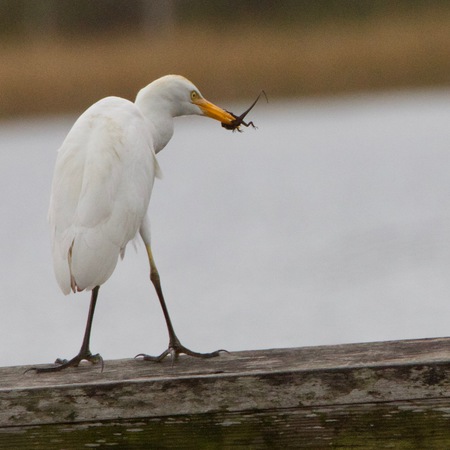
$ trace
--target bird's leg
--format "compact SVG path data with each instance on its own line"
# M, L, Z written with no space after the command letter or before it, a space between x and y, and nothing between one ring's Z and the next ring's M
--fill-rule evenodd
M98 354L93 355L90 350L90 337L93 318L99 290L99 285L92 290L91 299L87 322L83 341L79 353L73 358L69 360L61 360L59 357L55 362L55 366L44 368L32 368L27 370L33 370L37 373L57 372L69 367L77 367L82 360L87 360L94 364L101 363L103 371L103 358Z
M219 356L221 352L226 352L226 350L219 350L209 353L199 353L191 350L182 345L175 333L168 311L162 291L159 274L155 264L150 245L146 244L147 251L150 265L150 278L154 286L163 311L169 335L169 348L158 356L151 356L144 354L139 354L135 357L143 357L143 360L159 362L163 360L166 356L170 355L173 359L177 358L179 354L185 354L193 357L204 358L209 358Z

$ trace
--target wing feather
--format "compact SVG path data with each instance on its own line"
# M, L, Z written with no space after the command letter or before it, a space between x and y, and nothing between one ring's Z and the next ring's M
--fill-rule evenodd
M92 289L104 283L111 275L128 242L136 235L147 211L154 180L158 170L151 137L147 124L134 104L124 99L110 97L95 104L82 114L69 133L58 153L53 181L49 215L53 239L53 257L56 278L63 292L67 294L72 290Z

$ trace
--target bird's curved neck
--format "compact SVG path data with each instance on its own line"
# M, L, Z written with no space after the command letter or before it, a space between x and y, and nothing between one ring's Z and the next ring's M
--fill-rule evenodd
M171 111L170 104L167 100L160 96L155 94L150 90L143 88L138 94L136 98L135 103L149 124L153 129L152 134L154 145L154 150L156 154L165 147L173 135L174 128L173 121L173 116Z

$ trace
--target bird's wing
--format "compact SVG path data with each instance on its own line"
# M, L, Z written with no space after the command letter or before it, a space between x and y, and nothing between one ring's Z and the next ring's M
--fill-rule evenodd
M53 252L55 272L59 284L64 293L69 293L71 288L75 290L91 289L105 282L114 270L119 254L138 231L147 210L155 175L158 170L148 126L133 103L117 98L107 98L95 104L80 116L69 133L58 153L53 181L49 217L53 238Z

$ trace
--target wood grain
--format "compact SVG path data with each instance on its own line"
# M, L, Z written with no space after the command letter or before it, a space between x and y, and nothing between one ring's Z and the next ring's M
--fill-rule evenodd
M146 419L207 414L261 413L271 411L310 411L314 408L332 408L335 414L351 405L364 411L364 404L369 411L375 405L388 405L392 408L401 403L418 405L422 402L427 401L427 410L434 404L450 402L450 365L449 352L450 338L430 339L269 350L236 352L208 360L198 360L183 356L173 364L168 360L158 364L135 360L106 361L104 372L97 366L86 364L57 373L49 374L24 373L28 366L0 368L0 428L50 424L82 424L105 421Z

